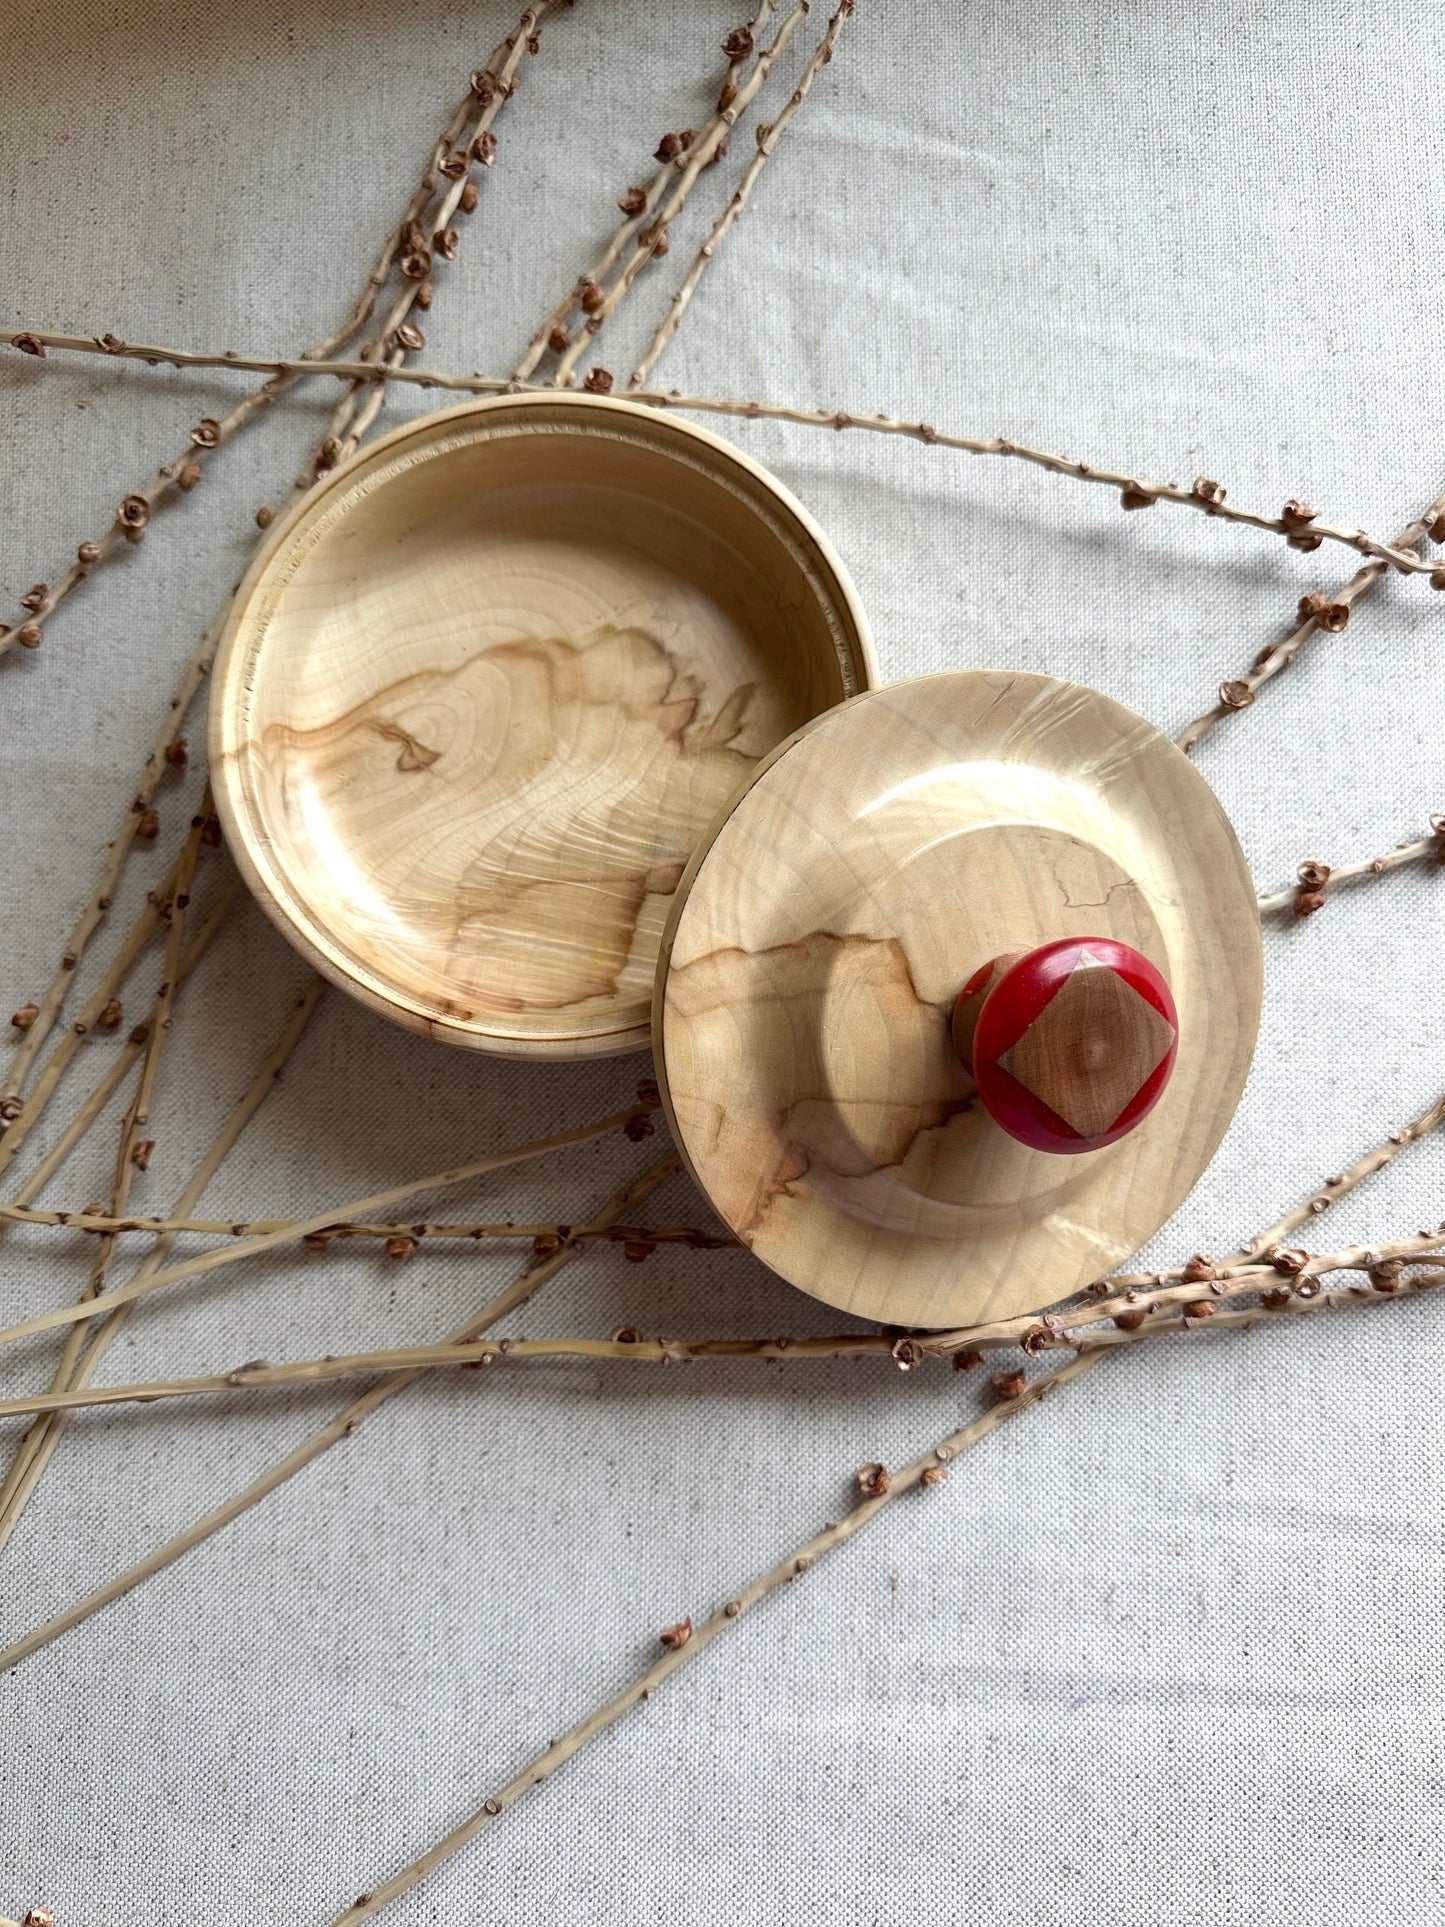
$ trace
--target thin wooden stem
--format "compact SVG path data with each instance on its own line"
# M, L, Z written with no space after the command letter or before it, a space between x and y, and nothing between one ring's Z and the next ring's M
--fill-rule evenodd
M736 1236L687 1227L613 1226L587 1235L555 1221L518 1222L510 1220L429 1223L395 1220L387 1222L342 1222L327 1227L319 1236L325 1239L507 1241L592 1236L604 1242L645 1244L650 1247L672 1244L707 1250L743 1248ZM0 1219L90 1233L207 1235L239 1238L287 1229L294 1221L284 1219L229 1220L174 1216L160 1217L140 1215L112 1216L102 1212L35 1209L18 1200L0 1204Z
M807 1574L820 1558L844 1545L891 1504L917 1488L929 1489L957 1458L986 1439L998 1427L1094 1367L1105 1354L1096 1352L1071 1361L1047 1378L1034 1381L1019 1396L999 1404L955 1430L891 1476L885 1489L857 1504L842 1520L831 1522L692 1626L683 1643L668 1649L625 1688L571 1728L490 1795L430 1849L358 1899L335 1919L334 1927L348 1927L375 1916L475 1838L486 1826L642 1701L767 1598Z
M639 239L598 309L559 359L552 385L565 386L572 380L576 363L598 332L621 304L643 266L655 256L668 225L679 215L701 171L715 158L721 145L767 79L772 66L788 44L796 28L808 11L809 0L799 0L782 22L770 46L759 53L750 75L738 86L732 101L715 116L684 168L674 190L647 231L649 239Z
M735 193L700 248L645 353L634 370L628 384L628 392L640 390L680 324L682 316L712 258L740 216L770 155L808 94L816 74L831 61L844 18L854 12L854 0L844 0L832 16L827 29L787 103L771 125L758 125L757 149Z
M1314 614L1303 614L1285 640L1262 649L1252 666L1238 677L1221 683L1219 702L1184 728L1175 739L1188 754L1223 719L1252 706L1260 689L1290 666L1303 645L1319 633L1335 633L1342 625L1337 615L1331 615L1328 626ZM1436 497L1389 545L1392 551L1415 551L1426 538L1436 542L1445 531L1445 493ZM1358 570L1348 582L1333 589L1325 599L1325 611L1344 609L1346 623L1354 605L1383 579L1388 563L1375 559ZM1431 563L1420 563L1420 568L1434 568Z
M603 284L628 242L643 228L650 224L668 183L687 166L721 124L718 117L736 95L738 75L751 55L746 53L730 61L717 111L674 159L662 161L643 194L642 205L635 214L625 215L592 267L584 273L545 318L530 338L528 348L512 375L513 384L527 384L549 347L556 330L565 330L580 306L586 288ZM764 0L751 24L750 35L758 34L772 13L772 0Z
M0 1651L0 1672L9 1670L214 1535L314 1461L358 1426L365 1418L412 1383L417 1375L392 1374L354 1397L333 1418L226 1501L143 1558L36 1629ZM520 1308L583 1248L571 1240L556 1253L530 1265L510 1288L449 1334L451 1343L474 1339L507 1314ZM591 1222L601 1227L631 1211L679 1167L676 1155L670 1152L624 1190Z
M1108 488L1120 493L1193 510L1226 523L1251 527L1288 540L1299 532L1289 519L1240 508L1215 495L1068 457L1000 436L980 437L943 430L926 421L903 421L845 410L808 409L791 405L640 389L629 393L626 399L647 406L751 420L766 419L837 430L859 430L898 437L981 456L1018 460L1058 476ZM482 394L552 392L552 386L515 382L509 377L451 373L429 368L377 366L355 360L308 363L182 350L159 346L123 344L118 352L152 363L298 371L303 375L322 375L341 380L401 381L429 389ZM1378 559L1401 574L1435 574L1439 565L1404 547L1380 542L1360 528L1351 529L1314 520L1309 533ZM35 338L54 348L97 353L92 339L41 332ZM0 330L0 342L15 340L13 334Z
M326 986L321 978L313 976L295 1001L280 1035L198 1164L176 1202L178 1212L190 1211L276 1082L303 1033ZM56 1448L63 1419L57 1407L54 1416L27 1429L0 1487L0 1551L8 1541ZM50 1390L55 1396L86 1385L122 1326L126 1308L120 1307L91 1334L79 1324L69 1330ZM174 1240L174 1233L165 1233L145 1257L132 1282L141 1282L155 1275Z
M363 1218L426 1191L445 1188L505 1169L555 1150L593 1141L651 1116L655 1106L646 1101L592 1124L558 1133L437 1173L432 1173L349 1202L278 1230L218 1247L108 1293L104 1302L61 1307L0 1330L0 1345L72 1324L80 1323L176 1283L210 1273L244 1259L260 1255L337 1222Z
M1199 1284L1174 1286L1082 1308L1067 1318L953 1332L851 1333L802 1337L667 1339L636 1336L606 1339L565 1336L543 1339L507 1338L381 1349L277 1364L258 1359L221 1372L0 1399L0 1418L92 1407L153 1403L228 1392L286 1388L370 1375L565 1359L634 1364L668 1365L748 1359L783 1362L870 1358L898 1363L902 1344L907 1368L968 1350L1012 1347L1036 1332L1030 1355L1053 1351L1081 1352L1163 1332L1198 1328L1216 1330L1263 1321L1280 1312L1300 1313L1387 1302L1437 1289L1445 1259L1431 1253L1445 1244L1445 1230L1429 1235L1312 1257L1309 1278L1345 1271L1374 1271L1397 1260L1420 1267L1415 1277L1390 1275L1387 1291L1359 1287L1284 1296L1276 1303L1191 1318L1181 1307L1201 1298ZM1222 1280L1213 1299L1257 1293L1280 1284L1280 1275L1264 1265ZM1142 1313L1143 1323L1115 1329L1110 1322L1120 1312Z
M1383 855L1350 864L1331 866L1311 862L1301 865L1296 884L1258 898L1261 915L1292 911L1298 916L1309 916L1321 907L1328 892L1339 884L1389 873L1404 866L1423 861L1445 865L1445 813L1432 818L1432 830L1429 835L1397 846Z

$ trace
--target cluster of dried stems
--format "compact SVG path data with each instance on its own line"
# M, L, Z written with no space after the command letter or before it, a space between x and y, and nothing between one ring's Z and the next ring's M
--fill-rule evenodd
M16 1664L208 1539L295 1475L397 1393L443 1367L561 1356L665 1364L717 1358L877 1357L906 1370L939 1356L969 1366L991 1350L1068 1354L1065 1364L1031 1381L1021 1366L993 1376L990 1406L899 1470L865 1463L852 1507L707 1614L663 1628L657 1661L485 1799L442 1841L346 1909L345 1921L369 1917L412 1886L761 1601L800 1577L907 1491L936 1488L960 1453L1097 1365L1109 1350L1169 1331L1197 1333L1416 1295L1443 1277L1445 1228L1319 1254L1290 1241L1295 1233L1445 1120L1444 1098L1220 1263L1199 1254L1172 1270L1114 1276L1050 1312L944 1332L871 1331L808 1339L648 1339L631 1327L600 1336L544 1340L486 1336L592 1243L614 1242L639 1261L661 1247L727 1247L736 1241L713 1230L648 1226L633 1215L679 1162L667 1151L588 1221L434 1223L376 1216L410 1200L606 1134L651 1135L658 1101L651 1086L615 1115L336 1205L304 1219L212 1220L195 1215L203 1193L293 1054L324 990L313 977L166 1213L132 1213L131 1186L152 1159L151 1112L161 1060L187 983L224 927L242 887L228 869L193 934L192 900L220 838L206 791L166 873L99 972L91 997L51 1043L90 943L106 919L134 844L158 836L161 786L187 764L184 727L217 645L224 606L188 663L49 984L15 1013L16 1047L0 1103L0 1174L11 1167L95 1032L116 1034L93 1082L52 1144L0 1207L0 1232L19 1222L91 1238L79 1300L0 1330L0 1344L64 1332L47 1390L0 1403L0 1415L31 1417L0 1485L0 1547L35 1490L72 1409L360 1376L370 1381L308 1438L183 1532L0 1653L0 1671ZM199 422L185 451L122 499L113 524L50 586L37 582L17 620L0 630L0 651L39 644L45 617L107 558L142 543L152 514L195 486L222 447L291 385L320 374L348 384L297 486L306 487L360 443L396 382L485 394L527 389L546 354L555 357L550 387L565 386L648 264L667 254L670 228L764 86L809 7L799 0L764 45L771 0L723 42L727 65L716 106L702 127L664 135L652 179L620 196L623 219L597 260L541 322L511 377L457 376L405 365L425 344L412 315L431 306L437 262L457 255L455 216L478 205L477 176L498 154L494 125L553 0L538 0L477 73L431 149L424 173L342 328L294 358L271 359L26 331L3 338L36 359L63 348L156 364L227 366L268 377L224 415ZM341 1239L378 1239L396 1260L439 1238L532 1240L532 1256L514 1284L436 1344L273 1365L260 1361L206 1376L96 1387L92 1376L135 1301L297 1241L321 1250ZM853 0L843 0L686 272L627 386L630 398L659 406L901 435L920 443L1019 459L1056 474L1116 489L1126 510L1167 502L1279 535L1299 550L1343 543L1369 559L1343 588L1303 599L1295 632L1267 649L1178 740L1188 750L1224 716L1244 710L1313 635L1342 629L1356 600L1391 571L1445 577L1421 549L1445 538L1445 495L1388 543L1325 521L1296 499L1274 517L1237 508L1209 477L1185 489L992 437L971 437L873 415L664 393L645 386L713 259L837 44ZM131 1076L135 1080L120 1122L109 1196L76 1212L34 1204ZM1261 898L1261 909L1311 916L1339 883L1445 857L1445 815L1424 836L1362 864L1303 863L1296 885ZM159 953L159 980L140 1021L124 1031L121 997L141 963ZM128 1235L152 1239L137 1269L118 1286L110 1270ZM388 287L391 301L355 360L337 354L364 333ZM190 1235L222 1240L190 1258L170 1261L176 1241ZM583 385L606 393L614 378L595 366ZM1362 1273L1365 1282L1326 1290L1332 1274Z

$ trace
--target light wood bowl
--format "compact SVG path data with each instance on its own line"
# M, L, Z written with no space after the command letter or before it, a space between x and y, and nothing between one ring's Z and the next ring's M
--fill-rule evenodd
M1262 996L1261 940L1254 887L1229 821L1202 776L1164 735L1121 705L1092 691L1034 674L971 671L932 676L865 694L807 725L763 763L688 864L668 921L654 1009L654 1048L666 1114L694 1177L727 1224L778 1273L831 1305L882 1322L941 1327L1036 1309L1091 1283L1140 1245L1182 1201L1208 1163L1234 1112L1252 1059ZM1069 937L1109 938L1138 950L1164 977L1178 1011L1178 1054L1161 1098L1126 1137L1079 1155L1057 1156L1019 1142L988 1115L949 1031L959 990L989 960Z
M764 470L714 435L662 413L612 398L527 395L467 404L400 428L328 478L282 517L239 587L216 665L209 737L218 806L242 873L276 924L330 978L402 1025L454 1043L513 1056L592 1056L645 1046L658 947L672 891L702 831L756 761L803 723L876 680L868 627L843 567L804 509Z

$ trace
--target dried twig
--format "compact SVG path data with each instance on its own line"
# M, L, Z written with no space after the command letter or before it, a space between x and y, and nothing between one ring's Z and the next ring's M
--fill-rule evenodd
M641 1126L650 1127L657 1102L649 1097L620 1112L591 1124L544 1137L439 1173L428 1174L267 1233L220 1246L108 1293L104 1303L61 1307L0 1330L0 1345L88 1319L165 1287L267 1252L343 1220L361 1219L422 1192L445 1188L525 1162L551 1151L589 1142L618 1131L633 1133Z
M238 1492L138 1562L0 1652L0 1672L6 1671L173 1563L251 1508L349 1434L370 1414L416 1380L411 1374L394 1374L357 1395L329 1421ZM467 1342L525 1303L583 1248L571 1241L549 1257L532 1263L511 1287L450 1333L450 1342ZM627 1214L678 1168L675 1154L668 1154L623 1191L592 1223L600 1227Z
M656 362L678 328L681 318L714 254L740 216L768 158L807 95L818 71L831 61L843 19L854 11L854 0L843 0L784 108L770 125L760 125L757 130L757 150L729 204L700 248L684 280L673 297L667 313L628 382L629 393L642 388Z
M683 1621L684 1637L666 1644L664 1652L628 1686L573 1727L495 1791L433 1847L357 1900L336 1919L333 1927L347 1927L371 1917L412 1888L476 1836L489 1823L640 1702L759 1603L810 1571L820 1558L842 1545L907 1491L936 1488L953 1461L986 1438L1005 1421L1048 1397L1055 1389L1089 1371L1104 1354L1082 1356L957 1429L878 1486L840 1520L827 1525L697 1623Z
M325 987L323 979L314 976L295 1000L280 1035L196 1167L177 1201L178 1213L190 1210L275 1084L300 1039ZM62 1421L59 1412L27 1429L0 1488L0 1550L5 1545L55 1450ZM92 1334L78 1324L69 1331L51 1387L52 1394L86 1386L119 1330L126 1313L123 1305ZM146 1256L132 1283L143 1282L156 1274L175 1237L166 1232Z
M1336 633L1347 625L1354 604L1383 578L1387 564L1378 560L1366 564L1345 584L1325 595L1311 595L1300 599L1297 626L1283 641L1265 646L1244 675L1220 683L1218 703L1181 730L1175 741L1188 754L1219 721L1254 704L1259 689L1289 666L1305 642L1319 632ZM1433 542L1445 539L1445 495L1440 495L1402 531L1390 546L1394 551L1415 550L1427 537ZM1313 532L1300 539L1312 543Z
M538 27L555 0L535 0L473 78L470 125L464 124L461 144L439 158L430 179L434 185L437 170L450 182L425 224L413 214L402 226L404 283L375 336L361 356L396 370L408 355L424 346L424 335L408 319L416 307L430 307L435 259L454 259L460 237L451 223L459 208L476 204L472 165L492 166L496 149L493 121L516 87L516 76L525 54L539 48ZM385 395L384 385L356 381L337 406L313 460L296 485L303 489L354 450L378 414Z
M610 1226L589 1233L555 1221L519 1222L506 1219L455 1223L404 1222L338 1222L309 1237L313 1248L348 1239L376 1240L535 1241L557 1245L574 1237L646 1247L648 1251L667 1244L700 1249L743 1249L738 1239L731 1234L708 1232L694 1227ZM205 1235L240 1238L295 1228L294 1221L283 1219L230 1220L134 1215L112 1216L104 1212L36 1209L18 1201L0 1204L0 1219L35 1225L66 1228L87 1233Z
M1426 861L1445 866L1445 813L1435 813L1430 817L1431 831L1427 836L1401 844L1382 856L1338 867L1314 860L1300 864L1295 885L1258 898L1261 915L1291 910L1297 918L1306 918L1324 907L1328 889L1366 877L1386 874L1409 864Z
M207 418L190 437L182 453L159 469L155 481L124 495L129 520L118 514L103 534L79 545L76 561L45 594L42 610L17 616L8 633L0 626L0 653L22 642L21 630L41 627L35 615L47 615L110 557L141 539L154 513L194 487L217 452L296 381L304 364L327 360L359 334L371 316L379 290L389 277L404 229L422 213L435 187L437 171L465 124L475 96L470 90L454 111L434 149L431 162L400 221L387 237L352 313L339 328L297 357L294 370L272 370L272 378L218 419ZM99 352L116 353L113 335L95 338Z
M1133 507L1161 502L1191 509L1230 524L1249 526L1292 541L1299 526L1286 515L1271 516L1230 505L1221 486L1202 476L1189 488L1099 466L1002 437L979 437L943 430L926 421L897 421L885 416L639 388L629 393L628 400L653 407L747 419L767 419L838 430L859 430L900 437L981 456L1015 459L1059 476L1113 489ZM428 389L481 394L552 391L550 386L516 382L509 377L451 373L430 368L375 366L357 360L304 363L250 356L190 351L148 344L124 344L121 351L147 362L260 370L293 370L305 376L322 375L341 380L401 381ZM1363 530L1314 521L1310 525L1310 536L1349 547L1407 575L1439 575L1445 588L1445 569L1406 548L1381 542ZM90 338L44 333L33 337L51 347L89 353L96 351ZM0 330L0 343L16 337Z
M619 202L624 217L593 266L582 275L531 336L527 350L514 371L511 382L520 386L529 380L546 352L562 353L571 342L569 325L589 289L602 285L628 242L650 223L667 184L703 149L721 123L716 118L736 97L738 76L754 51L754 38L772 14L772 0L764 0L751 24L736 40L737 53L729 53L729 65L715 115L674 154L662 160L647 188L630 187Z
M749 76L738 86L730 102L715 115L684 168L673 191L649 225L638 233L637 243L610 288L590 311L584 328L561 355L554 374L553 386L569 384L578 359L621 304L643 266L665 247L668 227L678 217L702 169L717 158L735 123L759 91L809 7L810 0L799 0L781 23L771 45L759 53Z
M1426 1292L1439 1286L1445 1258L1433 1255L1445 1242L1445 1228L1415 1237L1312 1256L1302 1277L1306 1289L1291 1291L1269 1265L1222 1276L1203 1298L1199 1282L1140 1292L1044 1320L1022 1319L950 1332L852 1333L793 1338L648 1339L635 1331L608 1339L565 1337L542 1339L506 1338L413 1347L393 1347L278 1364L254 1359L230 1371L0 1399L0 1418L88 1407L151 1403L232 1391L285 1388L390 1372L410 1372L563 1359L661 1365L753 1359L775 1362L876 1358L911 1370L930 1358L956 1357L964 1352L1024 1345L1031 1357L1050 1351L1086 1352L1168 1332L1250 1326L1285 1311L1294 1314L1385 1302ZM1324 1292L1317 1285L1321 1275L1360 1270L1382 1279L1381 1285ZM1226 1312L1215 1309L1218 1298L1262 1294L1263 1303ZM1402 1271L1411 1262L1418 1268L1412 1277Z

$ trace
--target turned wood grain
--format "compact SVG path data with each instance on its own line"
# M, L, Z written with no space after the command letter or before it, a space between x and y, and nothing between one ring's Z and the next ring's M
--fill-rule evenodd
M762 470L713 435L625 402L589 397L508 397L435 414L391 434L312 492L279 524L239 589L217 662L210 737L219 805L238 863L276 924L334 980L398 1022L453 1042L512 1055L592 1055L645 1046L657 950L672 892L703 829L761 757L804 722L875 680L867 627L843 568L800 506Z
M940 1327L1023 1311L1062 1297L1120 1263L1177 1207L1204 1169L1232 1117L1252 1059L1263 983L1255 891L1230 824L1203 778L1161 732L1107 697L1039 675L973 671L934 676L865 694L807 725L763 763L685 871L668 922L654 1010L654 1047L668 1120L695 1177L729 1226L781 1275L837 1307L882 1321ZM990 959L1085 935L1113 938L1138 950L1164 975L1178 1010L1180 1044L1172 1076L1153 1112L1116 1144L1065 1158L1028 1148L989 1118L949 1031L960 990Z

